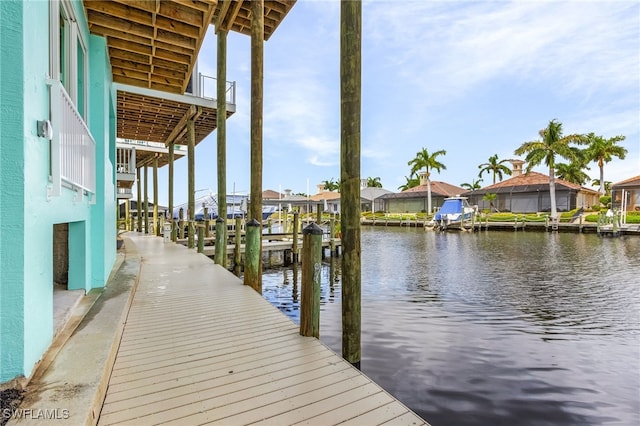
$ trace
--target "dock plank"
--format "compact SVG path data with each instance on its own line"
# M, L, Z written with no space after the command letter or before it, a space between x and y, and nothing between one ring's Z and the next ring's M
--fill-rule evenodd
M398 420L400 424L426 423L355 368L338 356L316 339L300 336L298 326L236 277L209 259L180 245L165 242L160 238L133 234L130 239L143 259L138 287L133 299L109 382L98 425L178 424L183 425L214 423L238 425L256 423L279 425L299 423L328 425L349 422L353 424L371 424Z

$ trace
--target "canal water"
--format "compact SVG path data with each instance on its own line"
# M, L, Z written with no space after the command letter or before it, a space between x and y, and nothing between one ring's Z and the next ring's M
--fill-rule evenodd
M595 235L521 232L437 233L419 229L367 227L362 232L362 371L433 425L640 425L640 237L600 238ZM321 340L339 354L341 350L340 259L322 265ZM263 296L298 323L299 311L301 267L265 271L263 282Z

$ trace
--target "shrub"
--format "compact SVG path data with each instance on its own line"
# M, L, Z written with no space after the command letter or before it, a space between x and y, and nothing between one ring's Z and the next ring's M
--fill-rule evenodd
M606 206L611 202L611 196L606 196L607 195L599 197L600 204Z

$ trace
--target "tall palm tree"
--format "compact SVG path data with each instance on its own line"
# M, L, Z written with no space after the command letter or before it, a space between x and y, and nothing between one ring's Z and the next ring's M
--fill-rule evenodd
M441 170L446 169L445 165L437 160L437 156L446 155L446 150L439 150L429 154L426 148L422 148L422 150L418 151L415 158L409 161L408 164L412 166L411 172L412 176L422 169L426 169L426 177L428 197L428 211L430 214L432 210L431 189L431 185L430 176L431 170L435 170L439 173Z
M480 181L481 183L483 179L477 179L479 180L472 179L472 183L464 183L460 184L460 187L467 189L470 191L481 189Z
M382 188L381 178L380 177L376 177L372 178L373 177L368 177L367 180L367 187L373 187Z
M505 159L498 161L498 154L489 157L488 162L480 164L478 167L480 171L477 177L482 178L483 173L492 173L493 179L493 184L497 183L496 182L496 177L497 175L501 181L503 178L503 174L510 175L512 174L511 168L510 170L508 166L502 164L510 160Z
M539 131L540 140L525 142L513 152L519 156L526 154L525 161L527 164L526 170L527 174L534 167L544 162L549 169L549 183L551 207L551 219L554 223L557 219L557 211L555 191L555 165L557 157L562 157L569 160L573 160L576 155L570 144L583 144L587 143L586 136L577 134L573 135L563 136L562 129L562 124L555 119L551 120L546 128Z
M625 136L620 135L607 139L601 136L595 136L594 133L590 133L586 136L588 140L588 145L585 151L588 159L591 161L597 162L600 173L600 183L599 192L603 195L605 194L604 179L604 164L610 162L615 156L622 160L623 160L628 152L626 148L617 145L618 142L625 140Z

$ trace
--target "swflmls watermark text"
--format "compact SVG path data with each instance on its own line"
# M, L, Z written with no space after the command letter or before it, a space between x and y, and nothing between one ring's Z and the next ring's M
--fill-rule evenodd
M55 409L4 409L0 412L0 416L5 419L15 419L38 420L65 420L70 418L70 414L68 409L53 408Z

